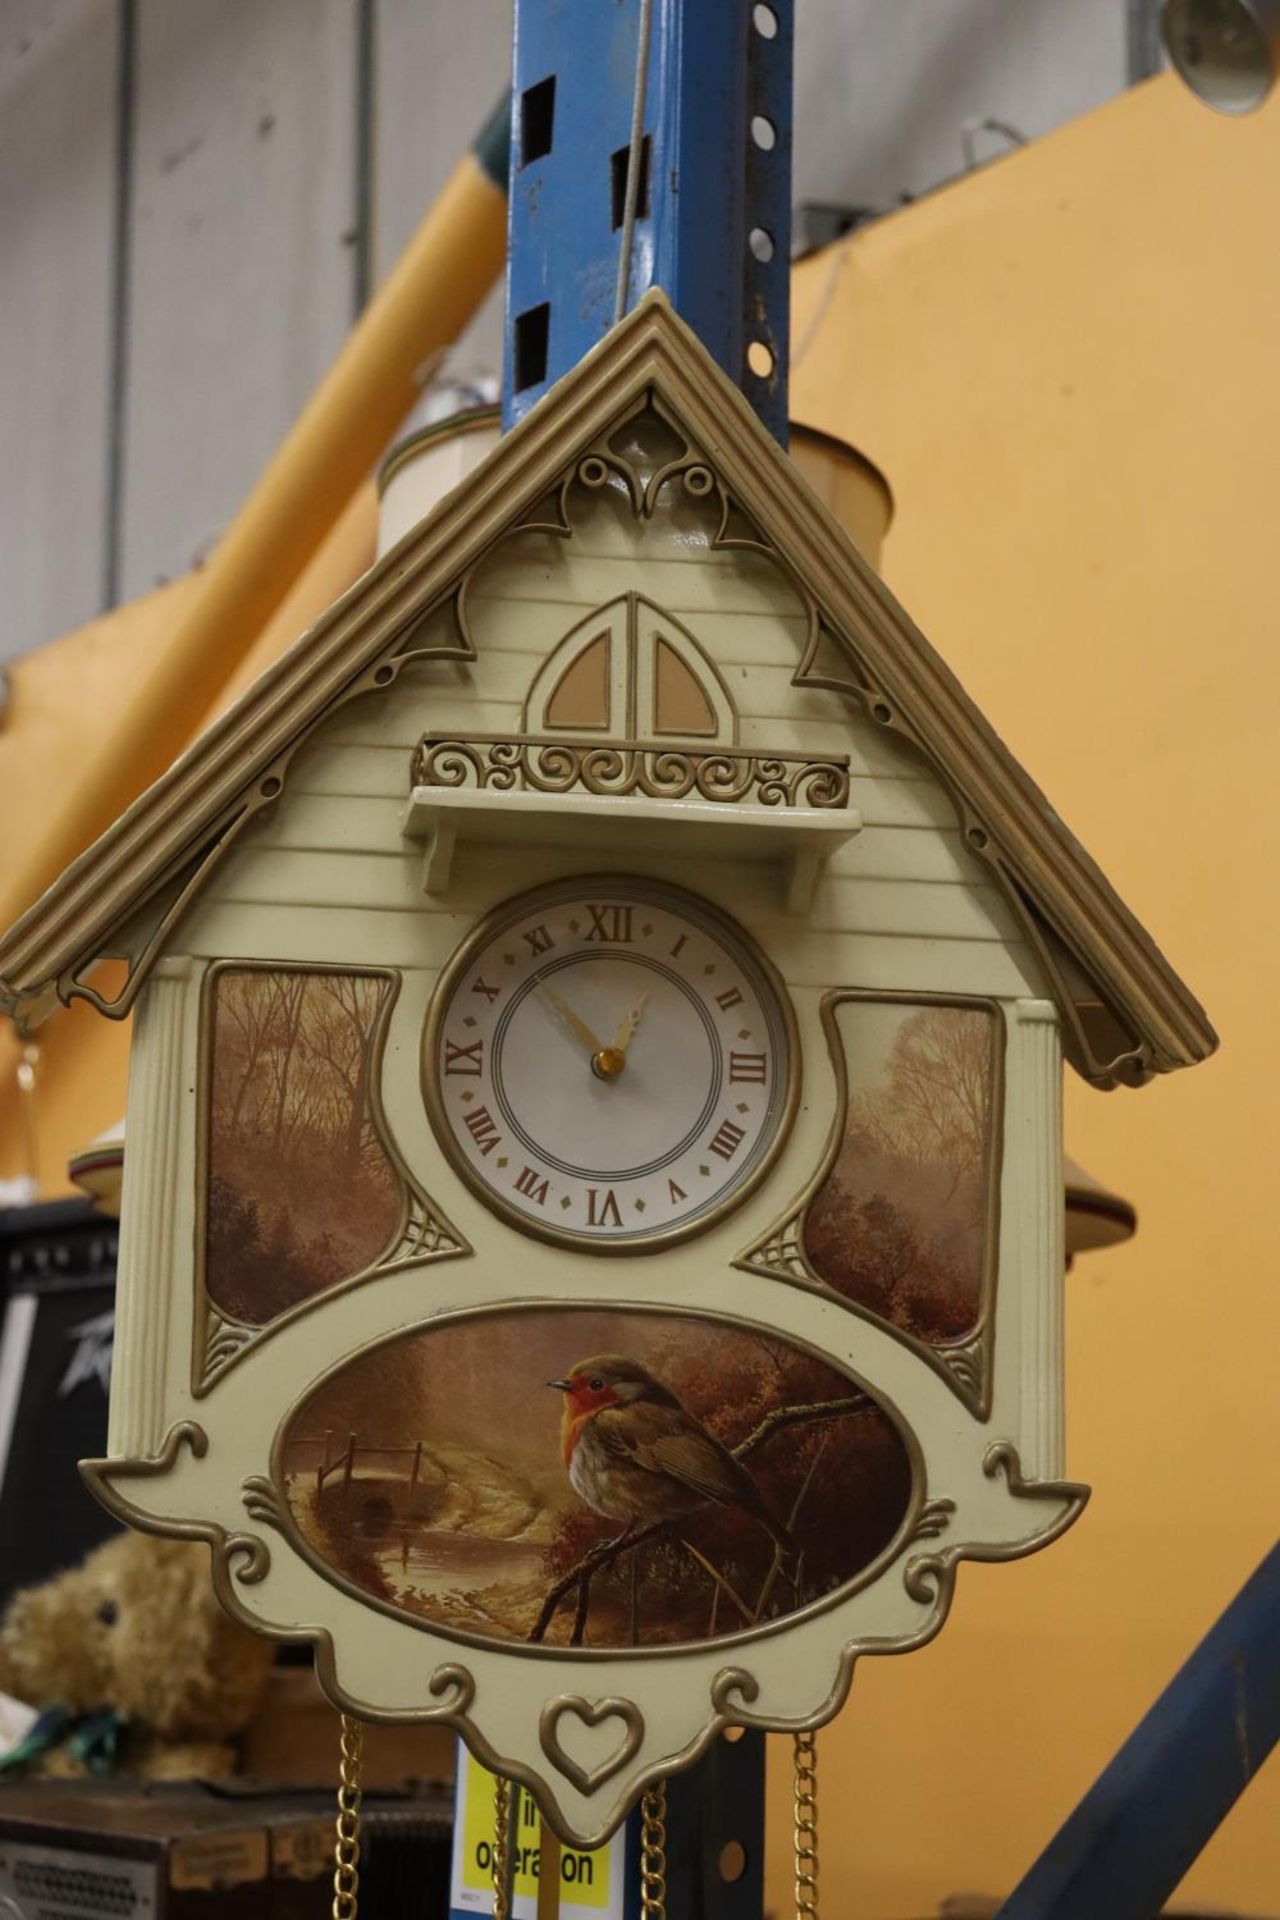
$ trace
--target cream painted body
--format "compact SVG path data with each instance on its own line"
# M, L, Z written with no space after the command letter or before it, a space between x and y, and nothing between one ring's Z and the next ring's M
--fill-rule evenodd
M411 664L389 691L366 694L325 722L296 756L279 808L251 825L178 929L139 1001L132 1060L120 1267L120 1324L108 1446L113 1462L155 1458L178 1423L196 1421L208 1437L207 1460L179 1446L162 1477L104 1476L135 1517L159 1526L193 1522L235 1540L219 1549L223 1585L238 1611L269 1629L331 1638L334 1689L358 1711L384 1716L454 1714L483 1754L530 1781L566 1838L592 1840L614 1823L642 1780L690 1755L725 1718L788 1725L825 1718L843 1699L852 1652L926 1639L944 1617L957 1557L1011 1557L1056 1534L1078 1510L1080 1490L1055 1484L1061 1471L1062 1204L1058 1014L1002 900L963 843L952 804L925 765L841 694L792 686L805 638L800 608L777 567L753 554L709 550L682 512L639 523L606 494L593 500L568 541L516 534L479 565L467 603L476 660ZM916 1498L956 1503L927 1573L905 1530L884 1568L837 1603L736 1644L726 1638L669 1656L458 1644L441 1632L368 1607L321 1575L277 1533L246 1516L242 1483L269 1473L276 1429L316 1379L361 1347L429 1320L531 1299L664 1306L781 1330L860 1378L906 1423L924 1463ZM439 1151L422 1097L422 1036L440 972L483 914L531 885L607 870L648 876L692 891L739 921L780 972L797 1021L804 1082L791 1131L762 1184L698 1237L660 1252L609 1259L528 1238L486 1209ZM381 1102L399 1153L474 1255L399 1270L319 1300L285 1328L250 1345L205 1394L193 1392L193 1354L201 1349L194 1270L202 995L209 966L221 959L384 966L402 977L385 1048ZM686 851L679 825L634 849L625 798L584 827L569 847L535 792L509 795L522 835L457 848L445 892L423 893L422 846L407 834L410 755L422 734L520 733L530 691L551 651L588 611L640 590L681 622L718 670L739 747L851 757L853 828L819 876L807 913L788 911L786 872L771 858L745 857L728 807L716 850ZM998 1005L1004 1032L999 1261L989 1419L977 1418L944 1375L890 1330L829 1297L734 1265L794 1203L821 1162L838 1115L838 1088L819 1014L825 993L846 988L985 997ZM590 1792L551 1766L537 1734L544 1705L576 1690L638 1703L643 1735L627 1764ZM565 1749L588 1768L617 1747L618 1727L560 1720ZM988 1449L1008 1446L1031 1486L1022 1497ZM730 1666L751 1676L712 1700L718 1677Z

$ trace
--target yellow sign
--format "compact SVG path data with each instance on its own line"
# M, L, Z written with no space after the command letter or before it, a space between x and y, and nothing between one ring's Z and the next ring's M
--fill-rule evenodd
M495 1832L495 1785L493 1775L475 1762L459 1744L451 1898L452 1916L493 1913L493 1851ZM590 1853L563 1848L560 1857L560 1920L623 1920L625 1887L625 1829L604 1848ZM513 1920L536 1920L541 1830L541 1819L532 1797L521 1788L516 1824Z

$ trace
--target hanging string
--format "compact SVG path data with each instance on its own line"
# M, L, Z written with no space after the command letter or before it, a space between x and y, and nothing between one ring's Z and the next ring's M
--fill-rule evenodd
M335 1835L332 1920L357 1920L358 1908L363 1730L360 1722L343 1713L340 1723L340 1771Z
M794 1742L794 1883L796 1920L818 1920L818 1824L816 1739L812 1732L796 1734Z
M637 216L643 147L643 127L646 99L653 0L640 0L637 54L632 117L625 186L624 206L613 321L616 326L624 316L628 308L635 224Z

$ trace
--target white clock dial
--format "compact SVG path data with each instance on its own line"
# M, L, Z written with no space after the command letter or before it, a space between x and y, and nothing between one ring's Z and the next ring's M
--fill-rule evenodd
M542 1236L601 1248L632 1249L701 1229L759 1179L780 1143L796 1092L797 1061L789 1005L771 969L739 928L702 901L660 884L605 876L540 889L504 904L466 941L437 988L428 1029L425 1083L436 1133L462 1175L514 1223Z

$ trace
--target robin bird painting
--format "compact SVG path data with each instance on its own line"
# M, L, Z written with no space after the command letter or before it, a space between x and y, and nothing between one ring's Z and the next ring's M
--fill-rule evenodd
M565 1377L547 1383L563 1393L562 1440L564 1463L574 1490L596 1512L623 1525L626 1533L683 1517L702 1505L711 1504L743 1510L767 1532L784 1554L794 1555L796 1548L788 1531L771 1511L752 1474L682 1403L672 1391L638 1362L617 1355L603 1354L579 1362Z

